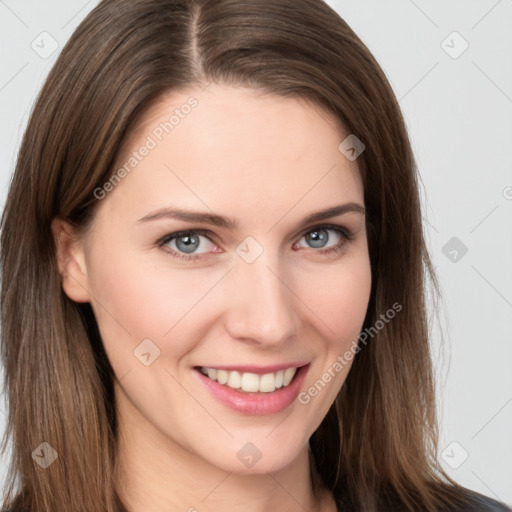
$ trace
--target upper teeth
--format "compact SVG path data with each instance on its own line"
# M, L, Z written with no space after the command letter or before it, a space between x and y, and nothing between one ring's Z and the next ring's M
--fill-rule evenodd
M272 373L261 375L246 372L242 373L235 371L230 371L204 367L201 367L201 372L209 377L209 378L229 387L235 389L240 389L247 392L272 392L282 387L289 385L298 368L290 368Z

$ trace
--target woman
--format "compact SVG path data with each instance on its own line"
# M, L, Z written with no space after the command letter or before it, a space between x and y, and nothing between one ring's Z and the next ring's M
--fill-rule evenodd
M71 37L46 81L27 128L2 219L2 353L10 407L7 433L15 446L5 507L13 511L308 510L332 511L507 510L504 505L456 485L437 464L437 429L424 297L424 270L436 282L423 237L415 165L401 113L385 76L365 46L338 15L321 1L105 0L89 14Z

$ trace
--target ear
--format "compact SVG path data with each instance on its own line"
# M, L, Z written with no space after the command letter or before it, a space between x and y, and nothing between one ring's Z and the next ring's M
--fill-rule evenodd
M74 228L67 222L59 218L55 218L52 222L51 227L55 245L59 271L62 278L62 284L64 291L69 298L76 302L89 302L90 298L83 240L77 236Z

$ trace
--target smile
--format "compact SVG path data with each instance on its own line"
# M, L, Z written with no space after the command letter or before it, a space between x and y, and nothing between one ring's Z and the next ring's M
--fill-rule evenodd
M270 393L282 388L288 386L297 372L297 368L293 367L261 375L255 373L224 370L220 369L201 367L200 371L210 379L230 388L240 390L244 392L255 392Z
M249 415L267 415L282 412L294 403L301 389L310 366L309 362L286 367L282 365L264 368L246 367L217 368L206 366L200 366L194 367L194 373L215 400L240 414Z

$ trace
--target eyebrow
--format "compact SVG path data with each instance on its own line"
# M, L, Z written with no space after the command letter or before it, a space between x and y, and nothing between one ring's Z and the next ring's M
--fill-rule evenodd
M162 208L151 212L138 220L137 223L153 221L165 218L170 218L185 221L208 224L225 228L229 230L236 230L239 225L236 220L215 214L185 209L171 208ZM353 202L331 207L308 215L303 220L304 224L315 222L340 215L351 212L365 214L365 209L362 205Z

